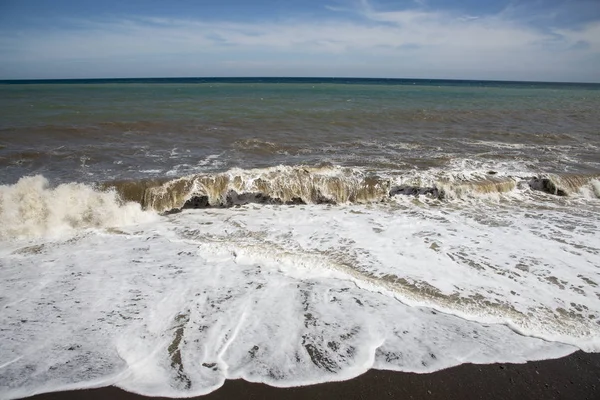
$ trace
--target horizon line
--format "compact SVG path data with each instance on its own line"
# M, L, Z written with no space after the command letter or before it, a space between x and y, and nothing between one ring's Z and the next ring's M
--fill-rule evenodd
M543 84L573 84L600 85L600 82L570 81L544 81L522 80L488 79L441 78L413 78L407 77L403 78L381 77L338 77L316 76L222 76L182 76L160 77L157 76L153 77L114 77L92 78L26 78L0 79L0 84L18 84L41 83L55 83L60 82L71 83L97 81L143 81L160 80L164 81L171 80L255 80L259 79L272 80L282 79L315 80L351 80L394 81L422 81L467 82L506 83Z

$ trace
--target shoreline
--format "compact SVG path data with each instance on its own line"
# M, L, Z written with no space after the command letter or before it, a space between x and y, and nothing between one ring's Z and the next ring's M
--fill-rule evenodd
M368 400L383 399L487 399L600 399L600 353L586 353L578 351L566 357L550 360L534 361L523 364L466 364L427 374L422 374L377 370L370 370L361 376L347 381L326 383L309 386L286 388L277 388L263 384L247 382L243 380L229 380L219 389L209 394L192 398L201 400L248 399L325 399L329 400L342 399L364 399ZM160 397L147 397L127 392L114 386L100 388L48 393L27 397L31 400L86 399L90 400L111 399L122 400L167 399Z

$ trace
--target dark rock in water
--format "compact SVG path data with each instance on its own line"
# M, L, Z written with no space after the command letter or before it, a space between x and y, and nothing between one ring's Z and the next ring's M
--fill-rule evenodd
M298 197L295 197L290 200L290 201L285 203L285 204L290 205L301 205L306 204L302 199ZM316 204L321 204L327 202L325 201L321 202L323 203L318 203Z
M271 197L260 192L256 193L242 193L240 194L232 190L227 194L226 203L224 206L229 207L236 205L242 205L251 203L262 204L284 204L280 199Z
M401 187L394 187L390 190L389 194L390 196L401 195L418 195L419 193L419 187L403 186Z
M194 209L205 208L210 207L208 196L195 196L185 202L183 209Z
M547 178L534 178L529 181L529 185L532 189L546 192L547 193L559 196L566 196L569 194L565 190L557 186L551 179Z
M497 171L493 171L491 170L486 173L489 175L496 175L497 173Z
M186 201L181 209L176 208L163 213L166 215L178 213L185 209L223 208L236 207L250 203L263 204L284 204L280 199L271 197L262 193L245 193L239 194L234 191L230 191L224 200L216 204L211 204L209 200L208 196L195 196ZM284 203L288 205L299 205L306 204L300 197L294 197L289 201ZM318 204L336 204L327 199L319 199Z
M315 199L315 203L318 204L334 205L337 203L333 200L320 195ZM303 204L305 203L301 200L303 199L296 198L292 198L293 205L294 204Z
M182 212L182 209L175 208L167 211L161 214L162 215L170 215L177 214Z
M416 186L398 186L390 189L389 195L390 197L398 195L416 196L421 194L426 195L431 195L434 197L439 197L438 189L434 187L428 187L424 188Z

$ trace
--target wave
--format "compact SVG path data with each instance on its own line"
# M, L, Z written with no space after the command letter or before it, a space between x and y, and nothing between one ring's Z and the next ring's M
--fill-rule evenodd
M600 198L600 174L583 175L573 174L564 174L560 175L556 174L552 174L546 176L534 178L530 180L530 185L532 189L539 190L552 194L560 196L567 196L579 193L586 194L590 197L595 197Z
M510 192L516 189L521 181L519 177L505 176L497 177L495 172L490 171L486 174L471 174L467 177L462 174L443 174L443 176L429 175L415 177L407 179L403 177L400 185L394 186L390 193L390 196L397 195L427 195L442 200L462 199Z
M532 176L525 174L520 176L506 175L493 171L471 173L455 172L426 172L422 171L401 176L386 177L361 170L330 165L317 166L282 166L259 169L233 169L222 173L192 175L171 180L162 179L135 181L119 181L104 183L102 189L115 190L124 201L134 201L149 209L162 213L175 211L187 208L225 207L249 203L290 204L328 204L381 202L398 195L425 196L441 200L477 198L509 193L521 188L527 188L559 196L570 196L578 194L588 197L600 197L600 175L556 175Z
M76 229L111 227L133 224L150 218L151 214L143 211L138 203L124 202L115 191L99 191L88 185L77 183L62 184L54 188L50 187L48 180L41 175L21 178L15 185L0 185L0 239L31 237L59 234Z
M356 169L328 166L309 167L305 166L279 166L270 168L245 170L234 169L224 173L205 175L201 174L184 177L168 181L152 180L133 182L115 182L104 184L103 189L114 189L125 201L137 201L146 209L152 209L159 212L165 212L185 208L220 207L253 202L283 204L319 204L362 203L377 202L389 197L390 189L390 180L366 174Z
M583 175L507 176L493 171L470 173L420 171L400 176L382 176L359 169L327 165L315 166L282 166L259 169L233 169L223 173L194 175L173 179L168 178L132 181L115 181L92 185L69 183L52 188L47 179L40 175L21 178L16 184L0 186L0 238L29 237L42 236L67 230L119 226L139 222L154 212L171 213L190 208L226 207L250 203L275 204L332 204L355 203L361 204L384 202L395 196L420 196L443 201L459 199L478 199L504 195L528 189L545 192L557 196L570 196L579 195L591 198L600 198L600 175Z

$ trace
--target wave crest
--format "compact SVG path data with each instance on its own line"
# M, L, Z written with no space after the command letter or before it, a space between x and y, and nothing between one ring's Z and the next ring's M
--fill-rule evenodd
M422 171L394 177L382 177L357 169L328 165L314 167L304 166L282 166L251 170L236 169L216 174L201 174L172 179L106 182L95 187L79 183L68 183L52 188L42 175L21 178L16 184L0 186L0 238L29 237L42 236L67 230L119 226L136 223L150 216L143 209L164 213L175 212L184 208L225 207L249 203L286 204L328 204L381 202L398 195L423 196L443 200L486 198L507 195L519 189L528 188L558 196L581 196L600 199L600 175L579 175L507 176L490 171L470 174L461 173Z
M301 203L363 203L380 201L389 196L391 181L374 176L368 176L354 169L329 166L317 167L297 166L293 167L281 166L271 168L247 170L235 169L224 173L211 175L195 175L167 181L115 182L104 185L105 188L113 188L126 200L140 202L144 208L164 212L188 207L211 206L229 206L242 203L252 202L286 204Z
M102 185L103 189L113 189L126 201L134 201L140 203L144 209L151 209L161 213L175 211L186 208L227 207L239 204L254 203L287 204L328 204L381 202L395 195L426 196L442 200L485 198L511 193L519 188L529 188L560 196L568 196L578 194L593 198L600 197L600 183L595 175L550 175L542 177L503 175L492 171L472 173L432 172L419 171L398 177L381 177L357 169L327 165L318 167L300 166L282 166L251 170L236 169L216 174L198 174L170 180L163 179L128 182L111 182Z
M114 191L98 191L88 185L77 183L62 184L54 188L50 187L47 179L41 175L22 177L15 185L0 185L0 239L43 236L57 234L76 229L111 227L132 224L147 219L150 215L142 210L139 204L128 202L124 203Z
M546 176L533 178L529 183L532 189L543 191L547 193L562 196L568 196L578 193L586 195L588 197L595 197L600 198L600 183L599 181L600 175L594 174L587 175L573 174L551 174Z
M404 194L405 195L430 195L436 198L448 200L457 199L462 199L510 192L517 188L519 182L518 178L510 177L472 177L468 179L464 178L450 177L445 177L441 179L434 179L422 181L421 179L410 181L406 181L392 189L390 195Z

